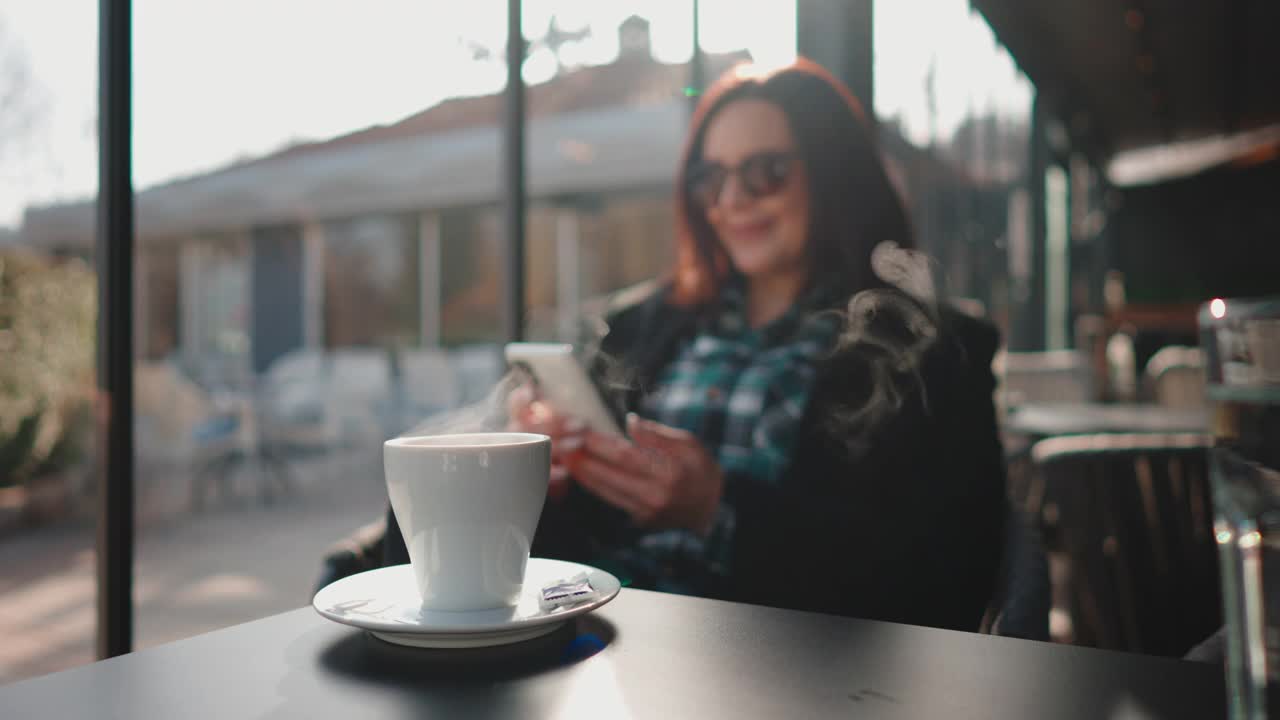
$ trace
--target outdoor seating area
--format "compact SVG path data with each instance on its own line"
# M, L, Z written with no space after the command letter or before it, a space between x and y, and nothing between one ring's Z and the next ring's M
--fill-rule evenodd
M1127 379L1143 390L1135 403L1103 402L1104 384L1085 354L1066 352L1009 354L998 368L1006 402L1004 428L1012 498L1036 526L1052 575L1053 635L1055 641L1180 658L1223 623L1217 585L1218 571L1209 485L1208 450L1212 446L1203 359L1199 349L1172 345L1156 352L1141 373Z
M173 482L185 477L191 484L183 490L192 509L200 509L207 500L256 498L260 502L284 501L300 487L291 464L310 458L327 458L325 473L376 472L377 462L369 463L381 440L484 398L506 371L495 347L466 347L453 350L414 349L398 353L379 350L299 351L279 357L249 388L214 390L204 389L171 362L139 367L137 371L139 455L147 461L140 471L143 492L148 492L148 483Z

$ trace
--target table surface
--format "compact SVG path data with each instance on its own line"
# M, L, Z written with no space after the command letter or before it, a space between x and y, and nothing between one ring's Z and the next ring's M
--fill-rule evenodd
M1190 409L1170 408L1152 404L1037 403L1031 403L1012 408L1004 423L1006 429L1017 434L1042 437L1094 433L1204 433L1209 426L1207 409Z
M509 647L462 651L422 650L388 645L359 630L326 621L307 608L0 688L0 717L11 718L302 718L536 717L627 718L970 718L986 720L1041 718L1137 719L1225 717L1223 673L1214 665L736 604L626 589L614 602L546 637Z

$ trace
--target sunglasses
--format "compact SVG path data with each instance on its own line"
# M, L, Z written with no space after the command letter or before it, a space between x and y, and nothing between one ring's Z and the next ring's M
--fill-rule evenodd
M689 176L688 187L692 199L703 209L710 208L719 203L722 192L730 176L736 175L744 192L752 199L760 199L777 193L784 188L795 166L795 156L793 152L775 151L766 151L751 155L734 168L713 162L699 162L692 168Z

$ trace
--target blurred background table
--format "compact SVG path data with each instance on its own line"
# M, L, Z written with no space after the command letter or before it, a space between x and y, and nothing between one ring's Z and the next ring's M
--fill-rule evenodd
M1153 404L1049 403L1029 403L1012 408L1004 422L1005 431L1031 438L1100 433L1202 433L1208 431L1209 416L1206 408L1174 408Z

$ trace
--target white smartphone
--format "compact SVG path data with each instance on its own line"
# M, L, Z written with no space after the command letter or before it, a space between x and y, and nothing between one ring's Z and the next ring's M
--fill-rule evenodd
M505 357L509 366L526 368L533 376L541 394L558 411L579 418L597 432L618 436L624 433L607 407L597 388L573 353L573 345L550 343L510 343L505 346Z

